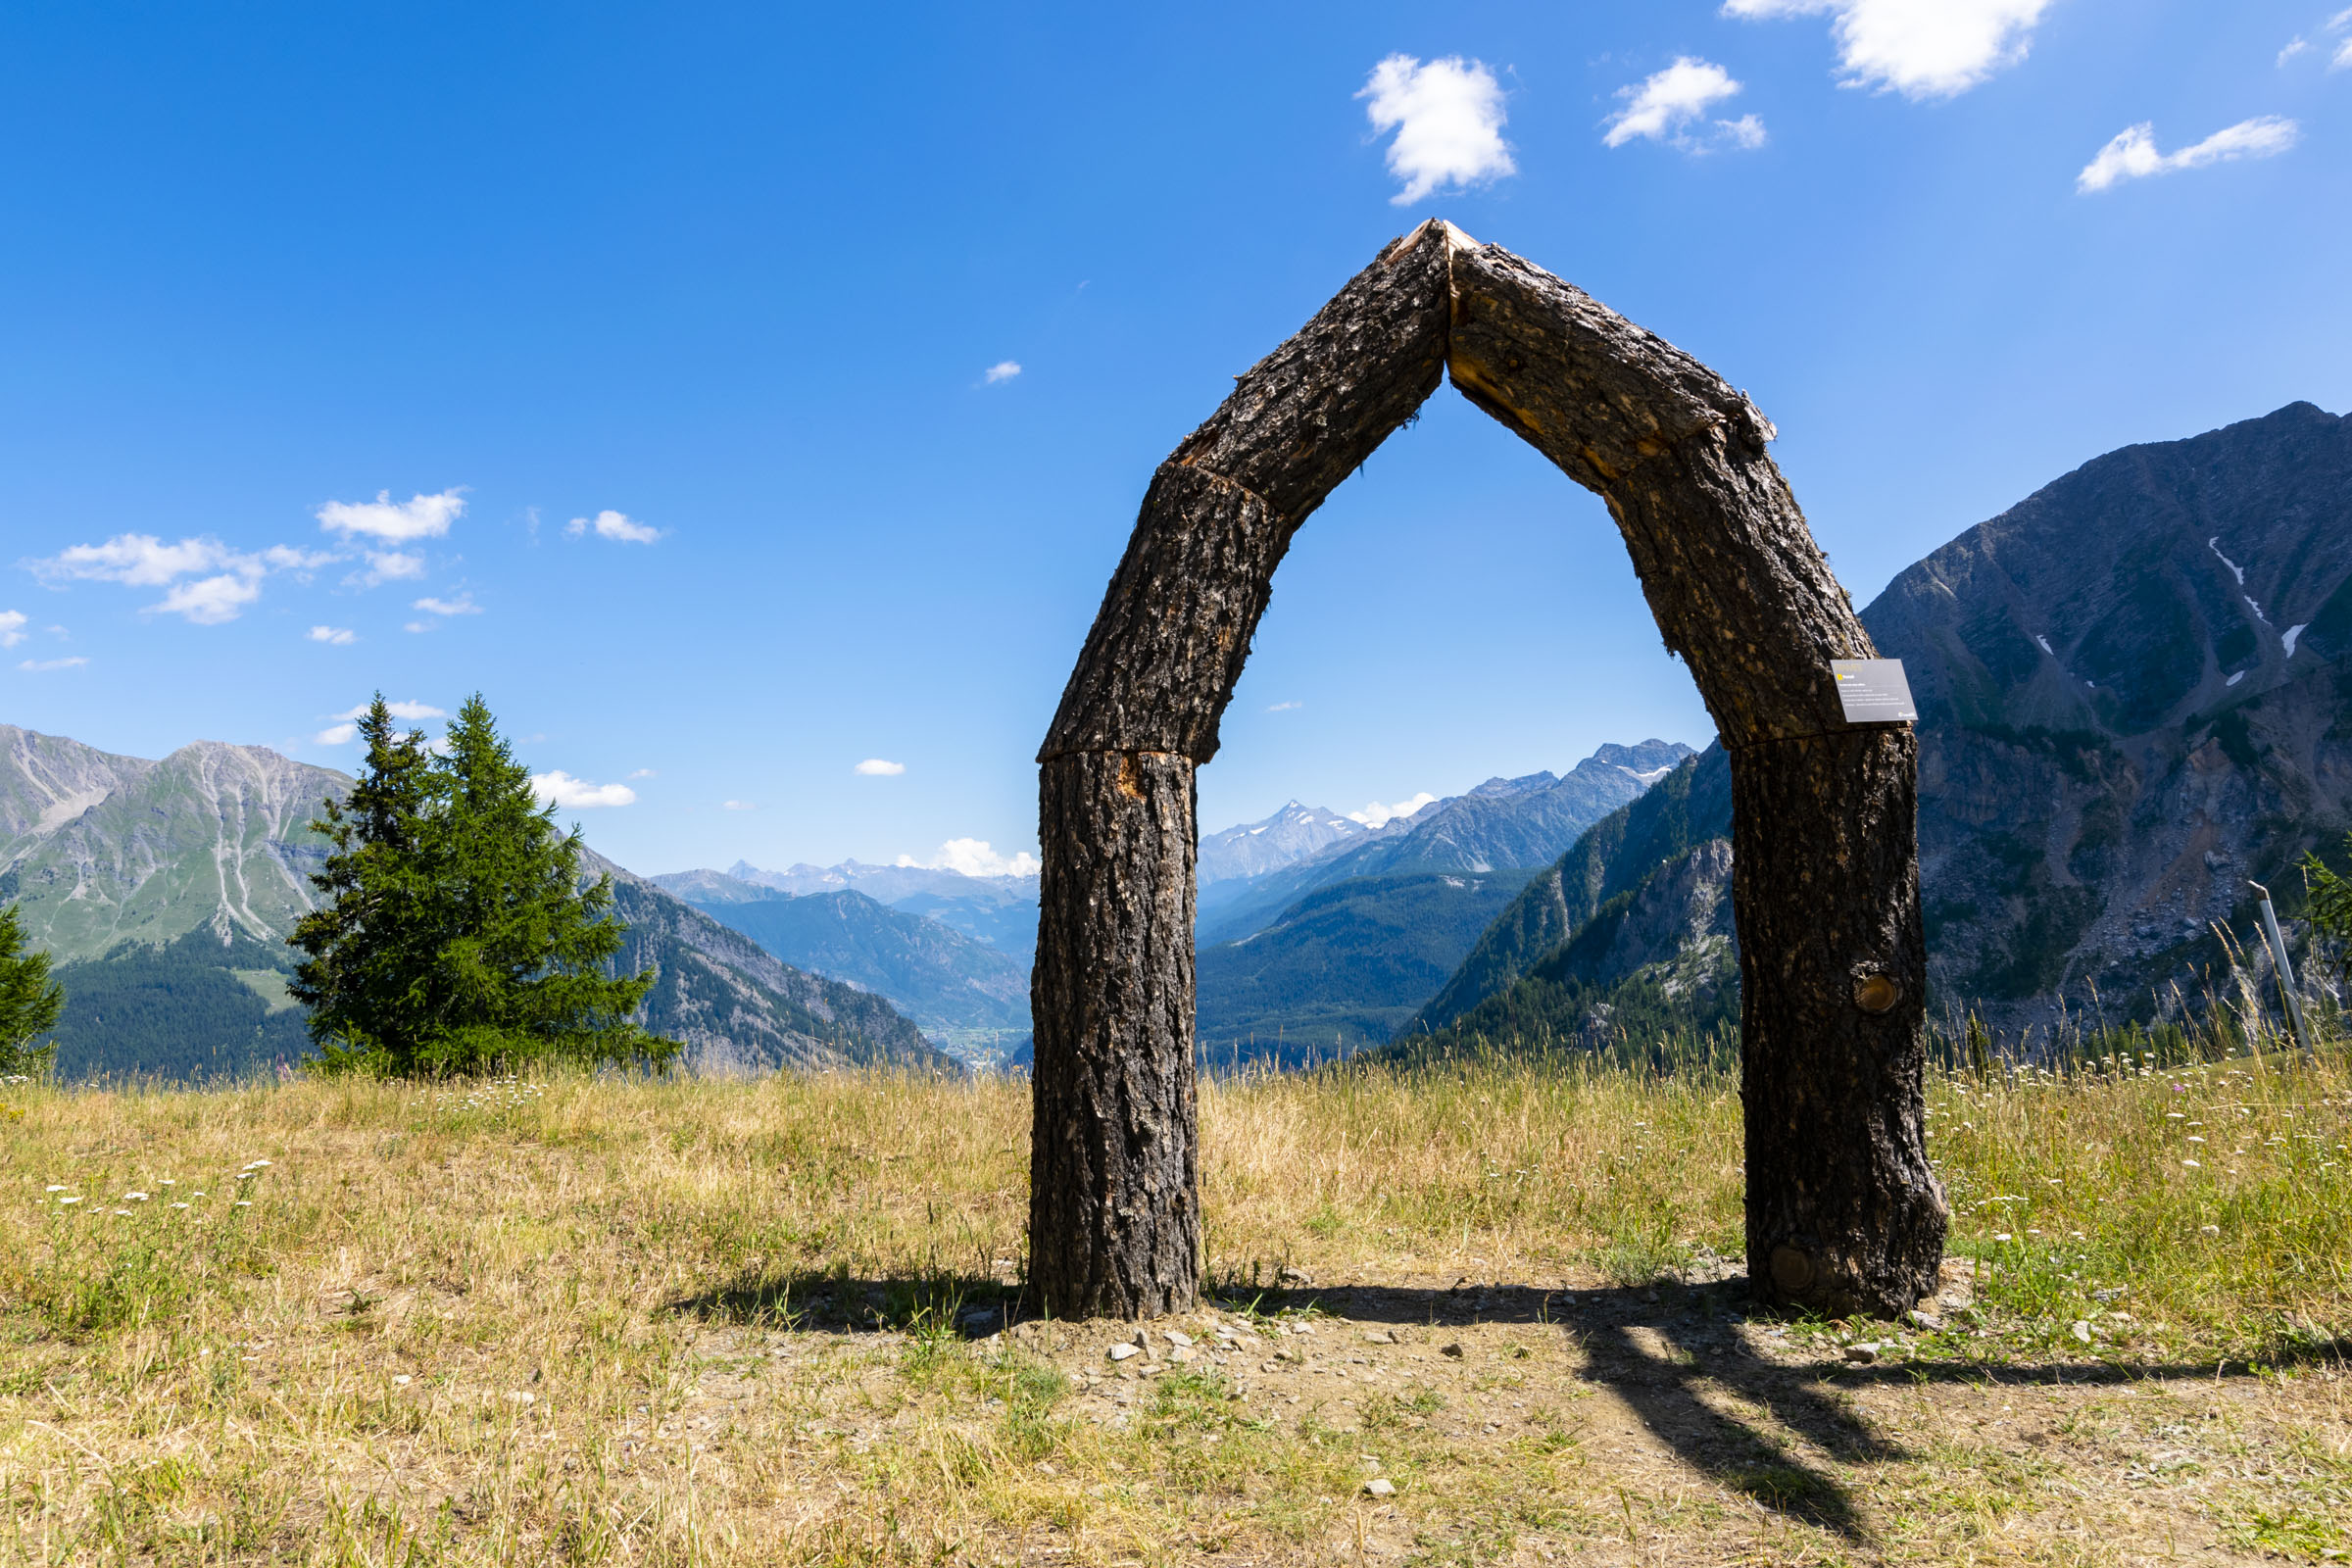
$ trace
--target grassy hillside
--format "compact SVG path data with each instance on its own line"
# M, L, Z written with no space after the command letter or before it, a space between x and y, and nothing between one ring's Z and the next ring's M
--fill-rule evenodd
M793 1073L751 1083L560 1080L435 1089L346 1082L211 1092L0 1091L0 1559L53 1563L491 1563L2036 1562L2318 1559L2352 1550L2352 1465L2338 1361L2352 1328L2352 1072L2121 1063L2082 1079L1994 1072L1933 1082L1933 1149L1956 1216L1944 1291L1906 1326L1754 1319L1728 1274L1740 1241L1739 1096L1731 1079L1483 1064L1212 1083L1201 1103L1209 1265L1222 1304L1151 1329L1150 1353L1114 1364L1104 1348L1135 1327L1002 1321L1019 1289L1028 1097L1004 1081Z

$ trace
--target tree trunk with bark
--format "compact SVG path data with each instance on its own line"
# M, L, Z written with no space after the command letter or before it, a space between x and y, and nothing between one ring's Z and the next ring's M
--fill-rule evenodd
M1277 567L1298 523L1449 373L1458 389L1608 502L1669 648L1688 661L1731 757L1735 790L1735 899L1741 945L1751 1281L1767 1297L1834 1309L1900 1312L1933 1286L1946 1215L1923 1151L1922 940L1914 849L1915 742L1907 726L1844 723L1829 661L1872 656L1871 646L1766 449L1772 426L1705 367L1521 259L1432 222L1391 246L1301 331L1258 366L1159 470L1040 756L1043 905L1033 997L1036 1043L1031 1275L1056 1313L1132 1315L1189 1306L1200 1272L1193 1059L1194 767L1208 760Z

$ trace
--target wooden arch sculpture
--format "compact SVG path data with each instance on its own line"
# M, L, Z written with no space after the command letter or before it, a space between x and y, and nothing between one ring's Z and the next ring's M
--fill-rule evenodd
M1225 404L1160 466L1040 753L1042 908L1033 989L1035 1044L1030 1275L1060 1316L1152 1316L1192 1306L1202 1271L1195 1054L1196 767L1209 760L1277 568L1298 524L1449 376L1465 395L1608 504L1668 648L1687 662L1728 752L1734 787L1735 908L1740 952L1747 1245L1752 1288L1767 1298L1838 1311L1902 1312L1935 1287L1948 1214L1924 1150L1923 942L1916 856L1916 738L1907 724L1848 725L1836 693L1830 662L1875 652L1765 446L1776 432L1746 398L1699 363L1523 259L1434 220L1390 245L1298 333L1242 377Z

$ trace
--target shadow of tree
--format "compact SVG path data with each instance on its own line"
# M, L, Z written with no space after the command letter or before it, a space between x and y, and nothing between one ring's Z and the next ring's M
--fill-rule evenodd
M1024 1318L1021 1288L991 1276L954 1271L862 1278L823 1270L777 1273L756 1266L717 1286L664 1302L663 1311L706 1321L796 1332L844 1333L884 1331L956 1333L971 1338L984 1337Z

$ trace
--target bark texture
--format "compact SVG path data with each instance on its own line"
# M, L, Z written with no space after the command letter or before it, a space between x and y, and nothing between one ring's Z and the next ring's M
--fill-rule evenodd
M1201 1269L1195 1062L1191 1045L1194 1016L1193 887L1197 839L1193 760L1165 752L1075 752L1049 759L1041 767L1042 870L1040 955L1033 978L1036 1052L1033 1114L1030 1272L1052 1313L1062 1316L1154 1317L1192 1306Z
M1449 370L1455 386L1607 502L1668 647L1687 661L1729 755L1734 786L1735 911L1740 937L1746 1203L1751 1287L1766 1298L1830 1310L1900 1314L1934 1288L1949 1215L1924 1152L1924 951L1916 858L1916 739L1908 725L1847 725L1830 663L1876 654L1765 446L1774 430L1745 398L1696 361L1499 247L1462 246L1453 254Z
M1933 1285L1945 1226L1944 1203L1924 1158L1921 1028L1924 962L1914 851L1915 742L1907 726L1846 726L1829 663L1873 649L1765 448L1774 431L1745 398L1697 362L1525 261L1433 222L1393 244L1292 339L1242 378L1228 401L1160 466L1040 755L1044 885L1033 1001L1036 1040L1031 1274L1057 1313L1126 1315L1178 1309L1193 1302L1200 1264L1193 1062L1194 768L1208 760L1281 560L1298 523L1450 374L1457 387L1608 503L1668 646L1688 662L1731 755L1735 793L1735 903L1741 935L1751 1277L1765 1296L1838 1310L1902 1311Z
M1294 337L1241 378L1225 404L1159 467L1041 753L1041 921L1032 994L1035 1029L1030 1277L1056 1314L1130 1316L1184 1310L1196 1301L1201 1260L1196 1152L1194 928L1197 844L1192 773L1217 752L1218 727L1296 526L1429 396L1443 378L1446 322L1447 233L1428 224L1388 248Z

